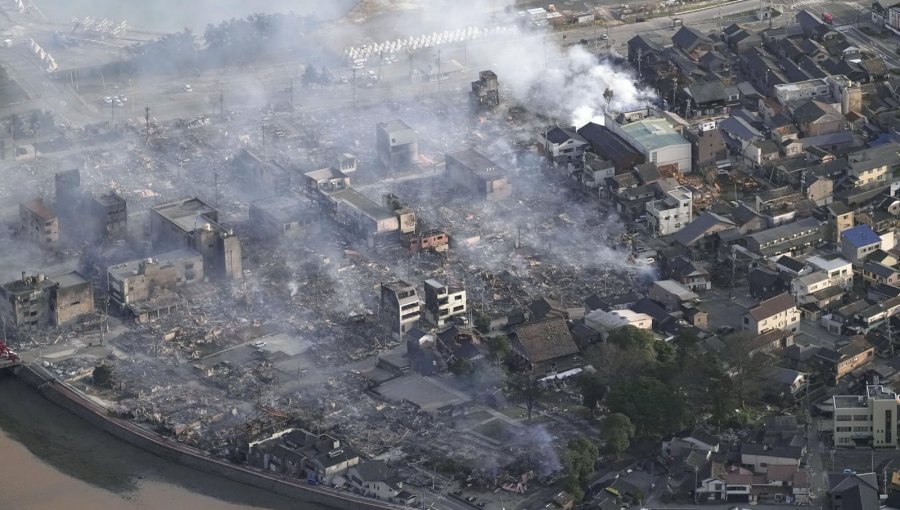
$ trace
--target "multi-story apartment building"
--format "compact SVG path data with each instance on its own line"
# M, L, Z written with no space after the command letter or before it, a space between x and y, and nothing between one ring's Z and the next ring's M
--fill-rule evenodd
M35 244L43 248L55 248L59 242L59 220L57 215L49 206L45 204L42 198L37 198L20 204L20 233L26 238Z
M381 320L394 338L400 339L419 319L421 315L421 305L415 287L403 281L399 280L391 283L382 283L381 288L380 313Z
M466 299L466 290L459 288L453 288L433 279L425 280L425 317L427 321L438 326L443 326L455 316L464 316L467 310Z
M874 447L897 447L898 408L900 397L894 392L880 385L874 384L866 386L866 395L835 395L833 399L834 409L833 432L835 445L841 447L870 445Z
M691 191L681 185L674 189L666 192L666 196L660 199L647 202L646 209L648 216L648 222L654 233L661 236L672 234L684 227L693 220L692 212L693 206Z

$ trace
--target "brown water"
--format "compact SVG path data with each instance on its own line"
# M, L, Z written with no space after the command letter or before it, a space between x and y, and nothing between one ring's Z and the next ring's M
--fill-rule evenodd
M276 510L290 509L323 510L319 506L296 502L180 466L158 458L95 429L86 423L42 398L38 393L10 376L0 374L0 510L40 510L55 509L78 510L114 509L129 510L243 510L269 508Z

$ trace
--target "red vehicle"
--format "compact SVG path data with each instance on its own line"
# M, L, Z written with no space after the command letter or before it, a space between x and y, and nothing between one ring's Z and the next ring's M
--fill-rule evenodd
M822 22L830 25L834 23L834 18L832 14L828 12L824 12L822 15Z
M0 360L5 359L9 361L14 362L19 360L19 358L13 351L9 350L7 345L4 341L0 340Z

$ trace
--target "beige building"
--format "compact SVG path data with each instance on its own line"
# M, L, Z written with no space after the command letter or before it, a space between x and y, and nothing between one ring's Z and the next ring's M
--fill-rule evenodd
M421 305L415 287L401 280L396 282L382 283L381 288L380 314L382 322L394 338L402 339L403 335L412 328L421 316Z
M880 385L867 385L866 395L837 395L833 397L834 409L834 419L833 424L834 444L839 447L859 446L894 447L898 446L897 435L898 420L897 415L900 399L896 393Z
M190 249L183 249L162 254L156 257L122 263L108 268L108 292L111 299L116 305L123 307L171 294L178 287L204 280L204 264L202 254Z
M40 197L20 204L20 234L42 248L55 248L59 243L59 221L57 215Z
M799 331L800 313L793 297L786 292L765 301L750 310L743 318L743 328L756 336L772 330L779 329L795 333Z

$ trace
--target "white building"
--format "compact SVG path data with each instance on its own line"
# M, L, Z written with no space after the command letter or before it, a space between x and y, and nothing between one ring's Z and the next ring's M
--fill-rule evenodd
M604 340L612 330L627 326L633 326L639 329L651 330L652 326L652 317L643 313L638 313L629 309L606 311L598 308L584 317L584 321L586 326L599 333Z
M900 399L896 393L879 385L867 385L866 395L835 395L833 399L834 409L833 432L835 446L842 447L860 445L871 445L877 447L897 447L898 407Z
M680 230L693 220L692 211L692 192L685 187L679 186L667 192L665 197L660 199L651 201L646 204L646 210L648 214L648 221L655 234L661 236L672 234Z
M427 321L440 327L446 325L454 316L465 316L467 311L466 290L458 288L452 288L434 279L425 280L425 317Z
M845 259L839 257L828 259L818 256L811 256L805 261L810 265L819 270L826 272L828 276L829 286L839 286L846 289L852 286L853 282L853 276L852 263Z
M605 123L613 132L622 138L636 150L643 154L647 162L652 162L661 168L671 165L680 173L688 173L692 171L692 145L670 125L667 120L660 118L649 118L620 125L612 117L607 117Z

